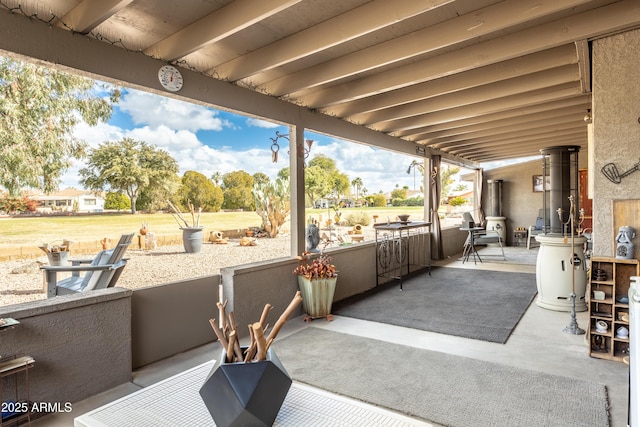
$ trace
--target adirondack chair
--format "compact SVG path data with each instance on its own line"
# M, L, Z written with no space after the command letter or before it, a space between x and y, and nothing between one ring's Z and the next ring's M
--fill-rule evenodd
M71 260L72 266L42 266L41 269L45 271L47 287L47 299L59 295L64 295L111 287L115 285L126 263L123 257L133 238L134 233L123 235L113 249L100 251L95 258L87 260ZM72 276L58 281L56 275L61 272L71 272Z

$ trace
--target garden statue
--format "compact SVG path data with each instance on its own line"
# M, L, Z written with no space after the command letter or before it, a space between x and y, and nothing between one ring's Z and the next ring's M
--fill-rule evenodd
M319 252L317 248L320 242L320 238L319 229L316 224L309 224L306 229L305 233L306 241L306 251L315 253Z
M633 259L633 246L632 239L636 236L632 227L626 226L620 226L618 234L615 240L617 244L616 251L616 258L621 259Z

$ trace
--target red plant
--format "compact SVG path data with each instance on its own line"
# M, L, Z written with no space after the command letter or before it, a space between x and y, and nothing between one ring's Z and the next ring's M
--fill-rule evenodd
M33 200L26 196L12 197L8 195L4 195L0 200L0 211L3 211L7 213L23 212L27 211L31 212L35 212L38 205L37 201Z
M314 278L330 278L337 277L337 271L335 265L331 264L332 257L321 254L318 257L311 260L311 252L304 252L302 255L297 257L299 261L299 265L293 270L293 274L305 277L310 280Z

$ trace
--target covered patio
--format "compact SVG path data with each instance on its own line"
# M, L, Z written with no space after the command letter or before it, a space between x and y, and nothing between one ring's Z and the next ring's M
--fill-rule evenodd
M20 319L21 326L1 333L0 354L29 354L37 360L31 376L32 400L73 403L73 413L47 415L35 425L65 425L82 413L211 359L216 344L206 321L212 314L220 285L242 324L266 302L284 307L297 286L291 270L304 247L304 132L308 130L417 157L436 178L442 161L476 170L476 213L486 209L487 179L503 179L507 235L535 221L541 197L531 191L531 177L543 172L539 161L483 172L481 164L539 155L542 148L566 144L581 147L580 167L588 172L589 198L593 200L593 255L613 256L615 231L611 210L614 200L640 200L640 187L624 180L619 186L598 171L607 163L616 163L625 171L638 149L637 67L640 62L640 6L635 0L551 1L534 2L477 0L439 1L256 1L172 2L168 0L51 2L0 1L0 52L104 80L290 126L291 213L291 258L224 269L221 275L132 292L118 288L1 308L0 316ZM628 370L625 364L589 358L584 337L562 334L569 315L531 305L506 344L501 345L336 316L334 322L304 324L298 317L287 324L288 334L300 328L321 328L578 379L589 378L608 387L612 427L626 425ZM533 272L533 266L457 263L466 235L457 229L438 229L436 188L431 190L430 173L426 173L424 218L433 220L433 253L426 254L438 265L459 268L460 274L471 275L478 268ZM336 262L351 267L341 273L336 302L376 287L374 243L332 250ZM157 72L170 63L181 75L183 86L163 86ZM579 324L587 325L586 313L578 313Z
M563 334L562 329L569 321L569 313L545 310L532 303L505 344L500 344L378 323L341 316L335 316L332 322L317 320L310 323L303 321L301 316L290 320L281 334L282 339L306 328L316 328L427 350L533 371L542 375L547 374L579 380L591 379L607 386L611 426L625 426L627 421L628 368L624 364L589 358L584 336ZM134 371L131 380L91 397L74 403L72 413L62 413L49 415L33 424L37 426L69 426L79 414L89 413L78 426L91 422L91 411L171 377L210 361L219 353L219 343L213 342L145 366ZM455 260L435 263L439 267L455 269L461 274L470 273L476 269L493 270L518 273L533 273L535 266L523 264L496 263L487 258L483 264L463 264L457 256ZM479 413L473 425L487 425L496 421ZM578 323L583 326L588 323L586 313L578 313ZM323 408L331 414L338 410L330 404ZM513 248L506 248L507 258L513 260ZM370 361L371 375L376 375L375 361ZM360 410L372 410L365 405L360 408L357 400L354 405ZM421 418L413 418L417 426L426 421ZM479 371L474 381L482 381L483 373ZM413 396L417 403L429 396ZM393 374L379 372L384 377ZM395 408L381 408L390 410L395 414ZM538 399L542 401L546 398L541 395ZM427 425L438 425L427 421ZM552 422L544 425L557 425Z

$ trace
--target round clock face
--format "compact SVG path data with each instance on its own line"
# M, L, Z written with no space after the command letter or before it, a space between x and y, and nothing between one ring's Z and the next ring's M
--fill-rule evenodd
M158 72L158 77L161 84L166 90L173 92L179 91L183 85L183 80L182 76L180 72L176 67L170 65L162 66Z

